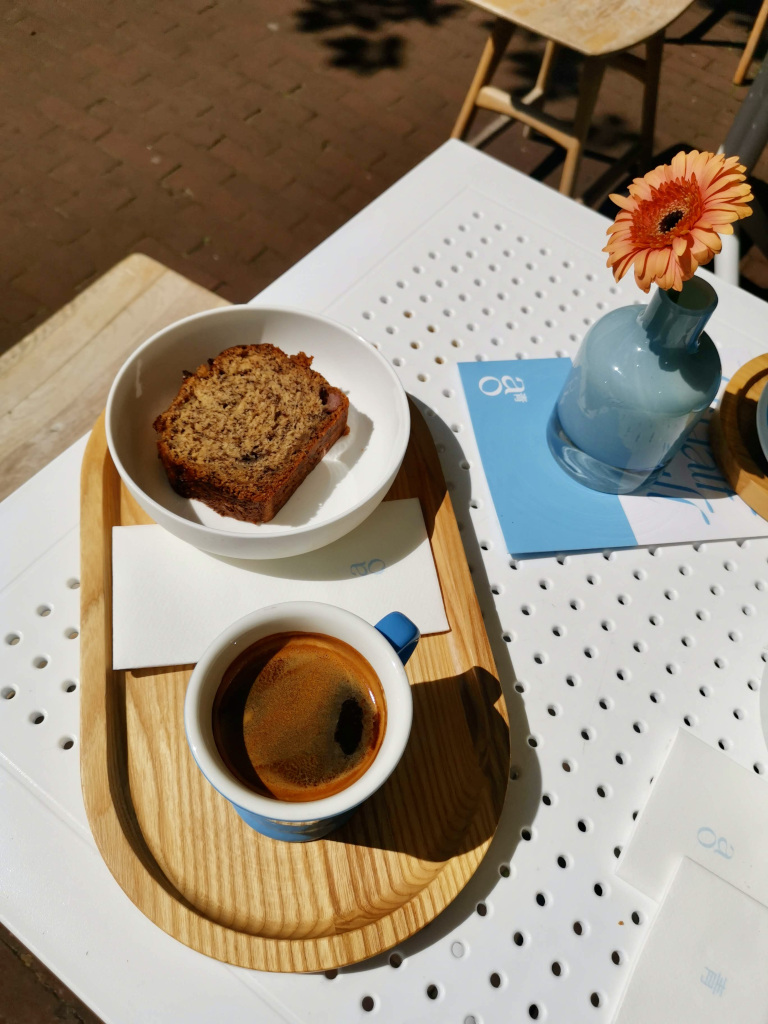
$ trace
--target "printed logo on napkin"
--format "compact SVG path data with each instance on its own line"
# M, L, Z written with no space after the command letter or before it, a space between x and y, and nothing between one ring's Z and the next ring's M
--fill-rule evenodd
M768 839L768 787L764 779L736 763L727 755L687 732L679 730L656 778L617 867L618 876L654 900L660 901L681 856L686 856L768 906L768 875L765 870L765 852Z
M650 1022L673 1021L677 1024L760 1024L765 1021L768 998L768 973L764 970L768 950L768 909L688 858L682 858L641 951L615 1019L615 1024L646 1024Z
M509 553L517 555L768 536L768 523L755 513L733 492L717 467L708 439L709 413L692 431L685 444L654 484L632 495L617 496L594 491L571 479L556 463L549 450L545 431L551 412L572 365L568 358L459 363L461 379L483 466Z

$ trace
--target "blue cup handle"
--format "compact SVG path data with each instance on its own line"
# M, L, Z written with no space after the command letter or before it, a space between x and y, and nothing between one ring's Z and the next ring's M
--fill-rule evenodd
M375 628L380 632L395 650L403 664L405 665L415 649L420 637L420 632L417 626L404 614L397 612L391 612L375 624Z

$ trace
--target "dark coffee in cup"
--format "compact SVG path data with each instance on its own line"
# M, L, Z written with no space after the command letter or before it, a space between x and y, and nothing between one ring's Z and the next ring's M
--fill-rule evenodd
M318 633L288 632L266 636L243 651L226 670L213 704L212 721L215 744L228 770L242 783L258 794L286 801L307 801L325 798L347 788L364 774L380 749L386 726L386 703L381 683L366 658L344 641Z

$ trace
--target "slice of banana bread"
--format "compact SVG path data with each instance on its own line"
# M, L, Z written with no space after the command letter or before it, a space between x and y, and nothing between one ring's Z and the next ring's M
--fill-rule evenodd
M158 452L172 487L182 496L199 499L222 515L257 524L270 521L345 430L349 400L309 366L313 360L302 352L292 357L270 344L231 347L186 376L170 407L158 416L153 424L158 436Z

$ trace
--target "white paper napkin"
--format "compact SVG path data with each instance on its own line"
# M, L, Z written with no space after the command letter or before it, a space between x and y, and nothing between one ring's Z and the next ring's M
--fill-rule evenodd
M443 632L449 629L431 549L418 498L382 502L365 522L345 537L320 550L292 558L263 561L241 561L207 554L181 541L158 526L114 527L112 536L113 594L113 667L117 669L154 667L195 663L211 641L232 621L260 607L289 600L316 600L351 610L373 624L390 611L401 611L415 622L422 634Z
M768 1015L768 908L687 858L683 857L641 951L613 1024L764 1024Z
M679 730L658 774L617 867L617 875L656 901L660 900L682 856L686 856L768 906L768 872L766 868L766 850L768 846L768 784L766 780L735 763L730 757L687 732Z

